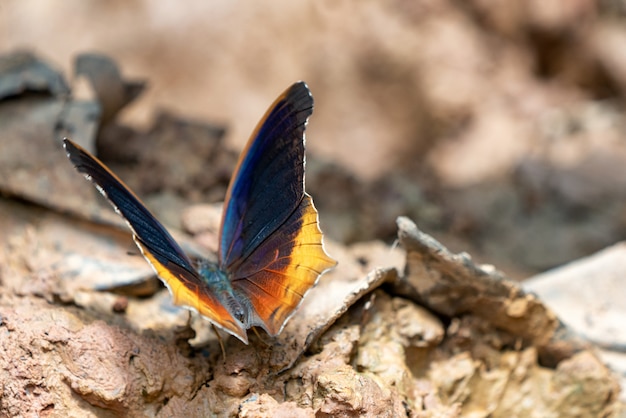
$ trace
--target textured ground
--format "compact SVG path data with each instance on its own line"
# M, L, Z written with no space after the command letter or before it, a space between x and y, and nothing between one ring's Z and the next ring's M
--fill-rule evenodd
M573 338L569 326L603 346L603 360L623 365L623 338L613 325L622 323L619 248L533 279L532 286L569 327L561 327L551 310L494 281L490 269L460 268L468 260L451 256L464 251L520 280L594 253L625 238L626 123L624 119L626 8L618 1L435 1L378 3L274 2L270 4L190 1L182 9L177 2L55 2L5 0L0 6L0 52L3 57L20 49L35 51L41 62L22 54L0 64L0 304L1 358L0 415L174 415L201 416L210 410L219 414L307 416L378 414L425 416L604 416L618 415L616 381L580 340ZM313 294L282 340L242 346L230 339L225 363L205 322L174 309L110 209L98 203L90 186L72 172L60 150L59 136L68 135L88 145L136 190L193 254L210 254L215 246L215 219L239 150L272 98L298 78L307 80L317 104L308 129L307 188L315 198L325 233L337 243L329 248L341 266L320 283L323 304ZM396 217L406 215L453 252L439 260L423 244L389 249L398 234ZM405 250L420 281L403 286ZM79 52L105 52L114 61L77 61ZM10 78L16 62L29 71ZM583 292L591 274L598 286ZM477 279L476 287L462 285L467 278ZM530 398L536 409L523 409Z

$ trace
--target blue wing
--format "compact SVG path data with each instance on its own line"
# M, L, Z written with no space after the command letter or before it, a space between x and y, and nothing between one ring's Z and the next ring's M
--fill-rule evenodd
M232 272L269 236L283 224L301 203L304 195L304 132L307 121L313 110L313 99L306 84L298 81L277 98L257 126L241 156L227 192L221 228L219 258L222 269Z
M235 318L211 285L196 271L188 257L164 227L141 202L137 196L111 171L95 157L68 139L64 139L64 146L68 156L78 171L82 173L95 184L98 189L110 202L131 228L135 242L148 262L152 265L157 274L168 287L172 294L176 304L192 308L209 319L213 323L246 342L247 338L243 325Z

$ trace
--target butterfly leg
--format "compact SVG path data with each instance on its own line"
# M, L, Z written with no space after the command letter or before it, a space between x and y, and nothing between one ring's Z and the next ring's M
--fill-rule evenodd
M224 362L226 359L226 353L223 341L217 328L212 322L211 325L216 335L220 346Z
M253 327L251 328L256 335L258 339L266 348L270 346L270 344L263 339L259 333L257 329L257 327Z

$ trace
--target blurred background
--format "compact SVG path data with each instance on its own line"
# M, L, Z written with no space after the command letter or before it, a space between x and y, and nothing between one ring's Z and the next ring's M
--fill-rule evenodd
M441 0L252 2L191 0L187 1L4 0L0 2L0 55L26 49L64 74L74 93L81 91L74 66L78 53L102 53L116 62L124 78L147 83L141 94L116 114L101 120L97 148L100 156L142 196L168 192L185 204L222 199L231 168L254 126L277 95L295 81L306 80L315 98L315 110L307 131L307 188L314 197L326 235L345 243L377 239L394 242L396 216L408 215L424 230L455 251L468 251L476 260L493 264L518 280L594 252L626 237L626 122L623 111L626 88L626 3L622 0ZM200 155L187 145L202 136L193 130L211 131L229 153L207 158L204 166L192 161ZM196 167L196 173L179 173Z

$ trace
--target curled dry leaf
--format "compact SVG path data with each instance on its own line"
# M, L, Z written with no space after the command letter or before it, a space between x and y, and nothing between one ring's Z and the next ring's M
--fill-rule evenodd
M473 263L468 253L453 254L432 237L420 231L414 223L407 218L401 217L397 220L401 245L407 250L407 262L405 274L394 284L396 292L411 298L437 312L452 317L467 314L471 314L484 319L494 326L520 338L526 343L538 347L543 360L548 364L554 364L589 346L562 323L556 315L535 296L524 291L521 286L491 266L480 266Z

